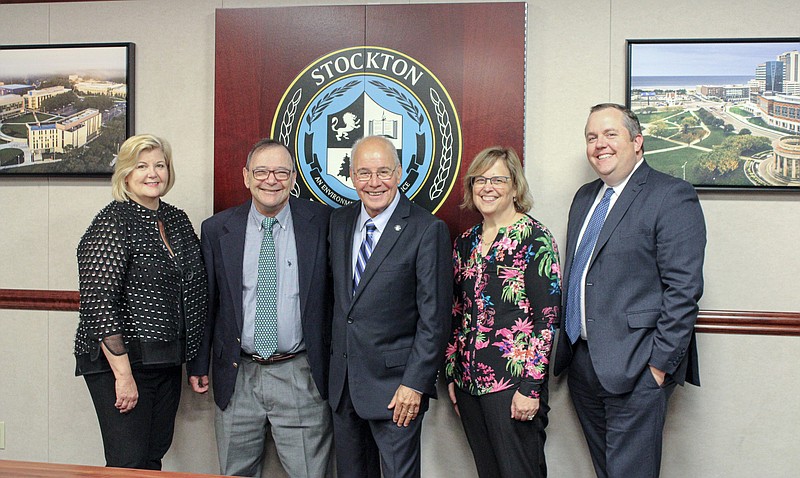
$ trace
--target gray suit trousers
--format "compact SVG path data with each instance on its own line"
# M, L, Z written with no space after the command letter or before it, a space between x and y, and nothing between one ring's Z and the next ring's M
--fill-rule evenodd
M291 478L316 478L332 476L332 451L333 439L330 407L320 396L312 377L306 353L293 359L269 365L262 365L243 357L239 364L234 393L228 406L223 410L217 408L215 422L221 474L254 477L260 477L267 433L271 433L283 468Z

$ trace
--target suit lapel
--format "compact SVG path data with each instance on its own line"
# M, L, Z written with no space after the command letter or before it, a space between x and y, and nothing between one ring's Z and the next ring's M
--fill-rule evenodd
M353 304L367 285L378 269L380 265L386 258L397 242L407 225L406 219L409 215L410 209L410 202L405 196L401 195L399 202L394 212L388 222L385 229L381 234L380 238L367 263L356 290L353 296Z
M227 275L226 279L230 290L233 295L232 300L236 319L240 334L243 325L242 294L243 257L245 242L247 220L250 207L250 200L239 207L223 226L224 232L220 239L221 260Z
M317 232L311 223L313 217L313 213L303 206L301 202L290 198L290 209L292 218L297 254L298 278L301 317L305 317L305 307L307 303L315 262L316 254L312 252L306 254L305 251L316 251L318 246L318 236Z
M586 219L590 209L603 183L598 179L595 186L590 188L582 196L575 199L575 204L573 208L572 217L570 217L567 241L568 248L564 268L565 273L564 278L564 283L568 283L570 269L573 261L575 252L577 248L577 240L581 229Z
M630 179L622 194L617 200L608 215L599 234L598 239L591 258L589 262L590 267L599 253L605 245L621 220L641 190L646 181L650 167L644 162L636 171Z
M353 276L352 253L356 221L360 213L360 202L356 202L347 212L344 216L344 220L339 229L338 235L345 235L341 243L345 245L342 255L337 255L337 257L343 257L343 262L338 266L342 270L341 275L345 276L342 287L334 286L337 290L341 291L341 296L337 296L337 300L341 299L345 299L352 303L352 282ZM339 243L334 238L330 243L335 244ZM334 277L338 277L336 269L334 271ZM333 223L331 227L337 227Z

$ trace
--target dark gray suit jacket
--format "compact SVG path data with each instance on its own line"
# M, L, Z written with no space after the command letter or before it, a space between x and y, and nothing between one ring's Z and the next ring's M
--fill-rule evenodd
M240 360L243 321L242 300L242 275L246 228L251 200L241 205L225 210L204 221L201 228L201 247L209 281L209 311L204 337L197 357L187 364L188 376L208 375L210 359L213 371L212 384L216 403L222 410L227 407L233 392ZM323 204L289 197L298 258L298 278L303 336L314 381L322 397L327 398L327 378L330 343L331 291L327 252L327 235L331 208Z
M393 411L386 408L400 384L424 393L422 411L427 405L427 397L436 395L435 381L449 333L452 302L452 252L448 229L445 223L401 195L399 203L381 236L367 264L356 292L352 293L352 252L355 227L361 206L360 202L335 210L331 215L330 238L331 269L334 281L334 308L332 334L329 399L332 409L337 411L347 379L353 405L361 418L371 420L391 419Z
M694 329L703 288L703 268L706 233L704 218L696 192L690 184L652 169L645 161L634 173L605 221L588 268L585 286L585 304L588 347L597 376L606 391L619 394L631 391L637 379L649 363L671 375L679 385L686 381L699 385ZM599 179L581 187L575 196L569 214L564 284L568 284L570 271L581 227L603 183ZM569 366L573 352L562 322L553 372L557 375Z

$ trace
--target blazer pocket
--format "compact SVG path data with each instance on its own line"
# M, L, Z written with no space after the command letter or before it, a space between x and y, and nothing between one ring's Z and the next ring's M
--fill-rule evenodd
M386 368L391 368L396 367L403 366L407 363L408 357L410 353L411 348L405 348L401 349L394 350L388 351L383 353L384 357L385 363Z
M628 230L624 232L620 232L620 237L626 237L647 236L652 236L650 229L644 228L634 228Z
M660 317L660 309L647 310L630 312L626 314L628 325L631 328L655 328Z
M390 272L394 273L398 271L407 271L415 269L411 264L403 262L385 262L380 265L380 267L377 271L383 273Z

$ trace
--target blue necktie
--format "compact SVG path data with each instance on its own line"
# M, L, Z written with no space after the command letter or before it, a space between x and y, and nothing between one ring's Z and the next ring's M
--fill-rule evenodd
M571 343L575 343L580 336L581 326L581 300L583 275L593 251L607 214L611 197L615 191L611 188L607 188L602 199L598 204L589 220L580 243L576 250L570 270L570 275L568 287L568 298L566 306L566 319L565 323L566 331Z
M277 336L277 269L274 238L273 239L272 227L278 221L273 217L265 217L262 222L263 234L259 258L256 298L256 306L254 330L254 344L257 354L263 357L268 357L276 351L278 343Z
M353 292L354 294L366 265L367 261L371 255L373 248L373 236L377 228L376 227L371 219L368 219L365 224L366 231L366 235L360 247L358 256L355 267L353 279Z

